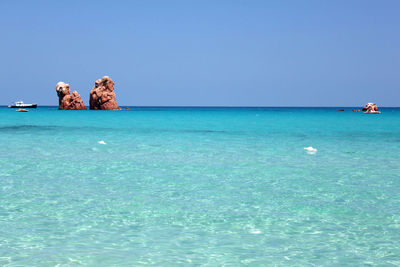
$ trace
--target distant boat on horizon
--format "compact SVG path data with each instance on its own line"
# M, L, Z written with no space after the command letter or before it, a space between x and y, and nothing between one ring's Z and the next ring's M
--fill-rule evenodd
M368 111L364 112L364 114L381 114L381 112L379 111Z
M22 101L18 101L13 104L8 106L10 108L37 108L37 104L24 104L24 102Z

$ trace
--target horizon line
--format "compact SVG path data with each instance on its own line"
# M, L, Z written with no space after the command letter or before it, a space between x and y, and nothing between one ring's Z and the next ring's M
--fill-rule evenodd
M196 105L192 106L188 105L189 106L179 105L170 105L172 106L164 105L119 105L120 107L124 107L151 108L363 108L363 106L204 106ZM378 106L381 108L400 108L400 106ZM58 107L58 105L38 105L38 107ZM0 103L0 107L8 107L8 105L1 105Z

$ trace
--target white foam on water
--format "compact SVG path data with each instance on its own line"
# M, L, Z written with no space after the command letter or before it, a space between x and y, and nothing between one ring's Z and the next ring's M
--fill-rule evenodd
M102 140L97 142L100 144L105 145L106 145L106 142Z
M307 153L310 154L315 154L317 151L317 149L310 146L311 147L304 147L304 151L305 149Z

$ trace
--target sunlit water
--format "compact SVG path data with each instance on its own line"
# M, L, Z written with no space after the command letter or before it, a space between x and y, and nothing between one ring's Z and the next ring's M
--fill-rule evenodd
M186 265L279 265L283 266L304 265L400 265L400 109L383 109L381 115L368 115L351 111L339 112L332 108L133 108L129 111L59 111L55 108L39 108L23 114L4 107L0 111L0 266L73 266L77 265L106 266L154 265L161 266ZM307 153L303 147L317 147L317 154Z

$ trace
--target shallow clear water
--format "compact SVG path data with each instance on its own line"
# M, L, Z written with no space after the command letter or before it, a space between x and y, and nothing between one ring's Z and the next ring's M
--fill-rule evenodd
M62 266L73 265L110 266L147 265L168 266L179 265L335 265L400 265L400 109L383 109L381 115L367 115L350 111L336 112L337 108L133 108L129 111L59 111L55 108L39 108L23 114L4 107L0 109L0 265L13 266ZM317 154L308 154L303 148L310 146L317 148Z

